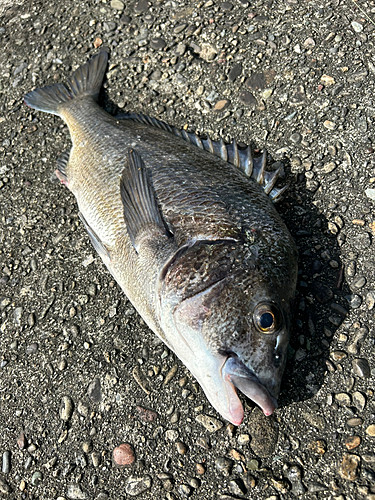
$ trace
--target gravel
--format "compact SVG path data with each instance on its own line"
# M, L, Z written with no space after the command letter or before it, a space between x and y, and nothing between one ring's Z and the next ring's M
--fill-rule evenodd
M0 331L0 496L6 498L109 499L141 498L268 499L304 495L314 498L374 498L375 374L375 261L374 254L375 222L374 64L371 59L373 23L349 0L329 0L318 5L313 2L217 2L93 1L27 2L20 0L0 5L2 51L0 57ZM174 126L253 146L258 152L266 147L271 159L282 169L281 182L291 185L278 209L296 239L300 256L298 286L291 343L278 410L268 419L246 401L244 423L236 430L217 415L189 372L145 326L97 257L78 218L75 200L53 175L57 157L71 148L66 128L59 118L26 109L22 96L34 87L59 81L96 52L98 46L110 50L110 64L100 103L111 113L139 112L160 118ZM375 8L371 3L363 7L370 18L375 19Z

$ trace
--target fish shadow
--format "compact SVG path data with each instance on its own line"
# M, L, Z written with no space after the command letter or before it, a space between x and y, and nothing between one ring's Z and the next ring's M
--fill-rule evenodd
M279 212L295 239L299 252L298 275L292 331L287 364L283 379L279 401L279 407L285 407L294 402L309 400L315 396L323 385L328 371L336 370L330 358L330 345L338 328L346 319L349 313L349 300L351 292L345 279L344 266L341 260L341 246L345 241L345 236L341 234L339 228L330 225L319 207L323 205L323 194L311 192L306 187L307 183L303 172L293 179L287 195L278 208ZM332 229L339 232L332 234ZM288 180L293 176L289 174Z

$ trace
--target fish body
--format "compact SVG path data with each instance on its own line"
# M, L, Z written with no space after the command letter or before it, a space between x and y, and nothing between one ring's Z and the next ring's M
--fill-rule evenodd
M68 125L73 145L71 151L59 160L57 175L76 197L82 220L96 249L115 279L147 324L185 364L197 379L212 404L227 420L239 426L243 418L243 410L236 388L253 400L269 415L275 408L285 364L290 332L291 305L295 290L297 270L297 254L294 241L266 192L275 197L279 193L273 186L277 176L265 172L265 159L252 161L248 149L247 156L234 145L230 147L182 133L178 138L170 126L141 116L129 115L128 119L119 120L106 113L96 102L107 64L107 54L102 52L80 67L66 82L38 89L24 96L26 104L39 110L59 115Z

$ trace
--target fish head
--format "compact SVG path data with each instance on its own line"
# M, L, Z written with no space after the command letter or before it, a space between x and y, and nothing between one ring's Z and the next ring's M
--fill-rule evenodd
M174 301L171 301L171 287L164 297L163 329L172 348L197 379L210 402L224 418L236 425L240 425L244 416L243 406L237 394L238 390L258 405L266 415L271 415L277 406L277 399L285 366L290 335L291 313L291 305L295 287L296 275L296 262L289 277L285 273L286 269L280 269L273 276L258 267L238 268L232 265L230 269L226 267L222 273L217 271L203 280L205 287L195 278L195 286L184 287L184 292L174 296ZM174 275L183 281L183 269Z

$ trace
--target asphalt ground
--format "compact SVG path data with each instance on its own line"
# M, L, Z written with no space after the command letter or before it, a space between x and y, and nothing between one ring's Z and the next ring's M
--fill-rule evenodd
M375 2L356 1L180 2L173 1L58 1L3 2L0 7L0 314L0 499L80 499L167 498L227 499L238 498L375 499L374 306L375 169L374 164L374 36ZM278 410L268 420L248 401L244 423L237 429L227 423L213 410L193 377L175 356L149 331L97 257L79 220L74 198L53 176L57 157L71 146L67 129L59 118L31 111L23 103L23 95L38 86L60 81L104 46L110 51L109 73L99 102L111 113L137 112L153 116L179 128L252 145L255 151L267 149L270 164L281 161L289 188L278 209L296 239L300 255L296 310L291 345ZM112 454L121 444L128 444L120 458L133 463L119 467Z

